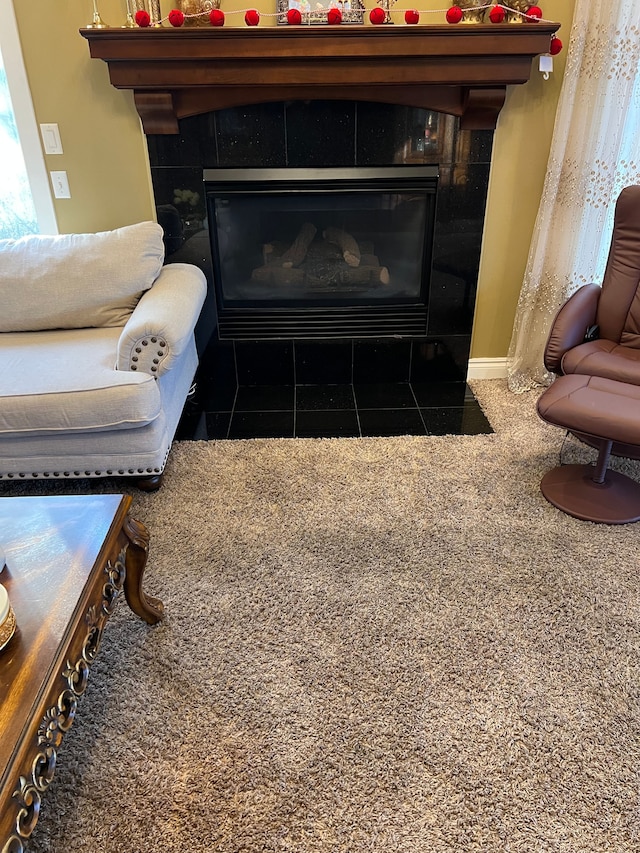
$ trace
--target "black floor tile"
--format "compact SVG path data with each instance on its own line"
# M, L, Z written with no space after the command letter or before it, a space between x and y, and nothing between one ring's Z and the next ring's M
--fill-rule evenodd
M426 429L419 410L415 409L404 408L406 409L364 409L359 411L360 426L362 436L377 437L401 435L426 435Z
M293 385L294 379L293 345L292 341L238 341L235 347L237 376L239 385Z
M294 410L294 387L285 385L278 386L266 385L259 385L255 386L239 386L234 409L237 412L282 411Z
M420 383L412 382L412 387L417 403L420 408L434 407L439 408L453 406L462 406L468 401L474 401L474 396L466 382L444 382Z
M219 394L223 391L234 395L238 383L233 342L228 341L224 342L216 342L215 346L209 346L201 356L197 376L197 385L200 392L204 395Z
M411 340L379 339L354 341L353 362L353 384L387 382L396 383L409 381L410 377L411 351Z
M295 437L302 438L359 437L360 433L358 423L358 417L354 408L349 410L301 411L296 412L296 422Z
M457 381L464 381L467 374L471 335L449 335L440 337L436 339L429 338L422 341L413 340L410 382L415 383L423 383Z
M429 434L436 435L460 434L465 435L486 434L494 432L477 402L460 407L438 408L422 408L421 412Z
M416 408L416 401L413 395L411 387L407 381L403 383L375 383L359 384L354 386L357 409L389 409Z
M186 403L176 434L176 440L211 440L260 438L389 436L406 435L486 434L494 431L465 381L425 383L394 382L324 385L240 385L231 396L228 386L216 400L215 394L195 393Z
M349 384L340 385L296 385L296 409L299 411L355 409L353 386Z
M228 437L230 439L269 438L294 438L294 411L286 411L235 412L232 417Z
M303 385L312 384L343 384L352 383L353 365L352 341L294 341L296 383Z
M237 392L237 386L224 383L218 386L205 387L199 386L199 402L202 409L206 412L217 412L232 411L235 404Z
M180 419L175 435L175 440L196 440L196 434L201 430L201 421L203 417L203 411L190 409L185 408Z
M229 411L227 412L218 412L206 413L205 417L206 431L206 436L209 440L222 439L227 439L232 413ZM199 435L194 435L194 439L198 439Z

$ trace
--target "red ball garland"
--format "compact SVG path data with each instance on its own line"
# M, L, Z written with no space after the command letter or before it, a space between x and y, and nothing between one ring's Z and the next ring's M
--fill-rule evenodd
M135 21L137 25L144 28L150 26L150 16L148 12L144 10L138 10L135 15Z
M446 19L449 24L457 24L464 18L463 10L458 6L454 5L447 10ZM181 10L173 9L168 13L168 20L172 27L180 27L184 25L185 15ZM385 23L386 13L382 7L374 7L369 14L369 18L372 24L379 25ZM494 4L489 14L489 18L492 23L502 23L505 18L505 11L500 4ZM531 6L524 17L524 21L534 23L542 19L543 15L542 9L538 6ZM138 10L135 14L135 21L138 26L144 28L149 27L151 22L149 13L144 10ZM223 26L225 21L225 14L219 9L213 9L209 14L211 26ZM342 13L338 8L332 7L327 11L327 23L337 25L342 23ZM292 8L287 11L287 24L298 25L303 21L300 9ZM260 13L254 9L249 9L245 15L245 23L249 26L258 26L260 19ZM405 10L404 17L406 24L418 24L420 15L418 11L414 9ZM555 36L551 39L549 53L553 56L559 54L563 48L563 42Z
M169 23L174 27L180 27L184 24L185 16L181 10L174 9L169 12L168 17Z
M557 37L553 37L551 40L549 52L552 56L559 54L563 48L563 44L561 40Z

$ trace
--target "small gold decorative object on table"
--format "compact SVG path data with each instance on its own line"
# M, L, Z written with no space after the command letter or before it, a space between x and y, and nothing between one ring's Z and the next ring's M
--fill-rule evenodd
M15 632L16 626L15 616L9 600L8 593L4 587L0 585L0 651L9 643Z
M177 7L185 15L184 26L198 27L203 26L210 27L210 22L209 15L212 10L220 8L220 0L178 0Z

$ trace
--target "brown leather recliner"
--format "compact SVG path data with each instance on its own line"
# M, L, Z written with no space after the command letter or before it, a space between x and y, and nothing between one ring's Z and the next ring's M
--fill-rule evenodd
M609 255L602 286L590 283L581 287L561 307L552 325L544 355L545 368L558 375L578 374L604 378L640 386L640 186L633 185L622 190L616 203L613 232ZM614 442L611 452L615 455L636 459L640 458L640 448L635 445ZM576 436L592 446L599 446L589 435L573 432Z

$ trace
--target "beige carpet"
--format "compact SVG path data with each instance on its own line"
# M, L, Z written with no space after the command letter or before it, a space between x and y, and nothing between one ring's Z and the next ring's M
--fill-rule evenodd
M611 527L576 521L550 506L539 493L539 479L558 459L563 433L538 421L534 394L512 396L500 380L473 383L479 399L496 432L490 436L178 443L172 451L165 484L155 496L133 492L135 513L152 532L146 589L166 602L166 621L153 629L131 615L123 601L109 625L76 721L60 749L58 768L29 849L38 853L158 853L446 853L537 853L631 853L640 850L640 600L638 547L640 524ZM569 441L564 459L593 458L593 452ZM50 491L49 482L2 491L10 495ZM64 483L59 490L85 491L88 485ZM640 480L640 467L630 464L627 470Z

